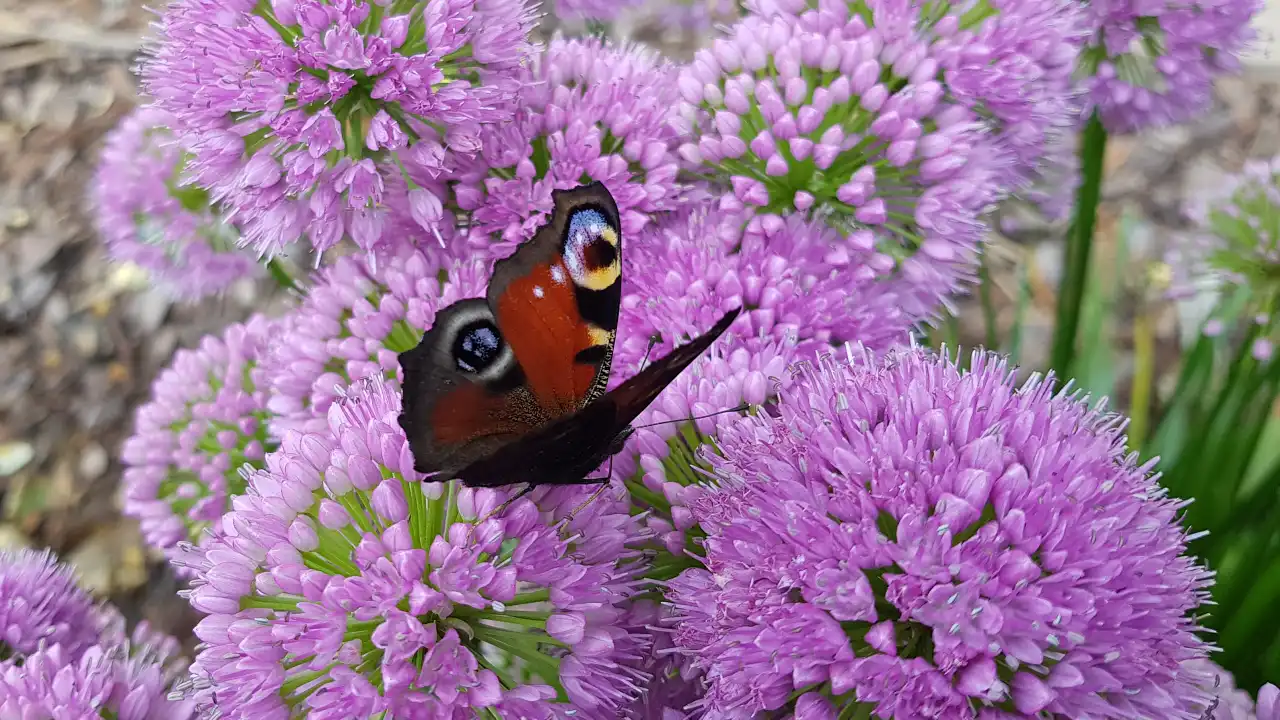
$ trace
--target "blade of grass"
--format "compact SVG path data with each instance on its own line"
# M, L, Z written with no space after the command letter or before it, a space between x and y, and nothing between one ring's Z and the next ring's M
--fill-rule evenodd
M1029 254L1020 273L1013 325L1010 330L1010 334L1008 352L1011 364L1015 366L1020 365L1020 354L1027 311L1031 301L1031 288L1030 277L1035 263Z
M1076 214L1064 248L1063 276L1058 295L1057 311L1051 355L1051 367L1062 377L1068 377L1074 356L1082 301L1089 269L1089 260L1101 189L1103 165L1107 135L1096 112L1090 116L1081 140L1081 162L1082 180L1077 192L1075 210Z
M997 316L992 295L992 285L988 265L988 244L981 255L978 271L980 280L979 293L984 323L986 349L994 351L999 349L999 343L997 321Z
M1132 451L1140 452L1146 441L1155 369L1155 324L1147 307L1139 307L1133 326L1134 344L1134 369L1130 396L1128 436L1129 446Z

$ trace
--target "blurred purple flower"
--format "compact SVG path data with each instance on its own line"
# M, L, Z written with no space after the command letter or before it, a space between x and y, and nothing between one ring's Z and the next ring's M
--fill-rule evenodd
M143 84L158 106L172 113L193 156L188 166L193 182L230 210L249 244L269 256L305 233L316 250L326 250L348 235L362 250L371 250L385 239L384 173L433 164L445 152L473 153L481 127L510 120L516 89L513 74L533 49L526 37L536 18L527 0L440 0L388 3L359 0L275 0L179 0L165 9L159 24L160 41L141 65Z
M713 715L743 717L765 710L828 718L857 702L880 717L1028 718L1044 712L1069 717L1196 718L1208 696L1182 663L1208 654L1190 612L1205 600L1212 575L1184 554L1188 534L1177 524L1182 502L1170 498L1125 449L1120 419L1091 408L1074 394L1055 394L1053 381L1037 377L1019 389L1001 359L976 353L967 372L922 350L910 350L877 359L868 354L848 367L824 357L786 389L776 407L720 430L711 463L721 485L694 503L694 517L706 533L706 569L689 569L671 583L668 597L680 612L674 638L710 683L702 709Z
M514 122L482 130L482 152L473 163L459 160L460 166L451 178L453 202L468 217L473 242L486 249L496 242L498 255L506 255L544 223L552 207L551 191L576 187L590 181L603 181L619 206L624 236L634 237L647 223L651 213L673 208L677 193L674 131L667 118L677 99L674 70L654 52L631 46L619 47L594 39L554 39L522 80L521 108Z
M604 522L565 527L545 518L531 499L521 499L500 517L491 517L503 494L422 480L397 419L401 400L393 385L377 376L361 382L329 409L326 428L317 433L289 433L222 522L222 532L203 550L187 557L199 574L188 599L205 616L195 630L204 647L193 667L198 703L216 706L226 719L280 720L301 713L314 720L359 717L452 717L490 711L502 717L613 718L646 679L628 666L643 656L648 639L623 627L625 600L636 591L635 560L601 552L626 524L637 527L625 512Z
M683 102L676 127L693 138L679 149L685 162L728 178L732 191L720 199L724 210L747 209L770 216L811 212L846 230L853 250L865 250L868 242L880 253L898 259L902 275L939 299L973 277L978 247L985 231L977 216L1010 188L1004 185L1013 158L997 147L974 111L949 96L947 85L938 81L939 63L916 38L911 24L864 30L858 20L817 33L793 17L779 15L769 19L747 17L709 49L700 51L679 78ZM906 54L895 65L900 45Z
M28 655L47 645L60 645L64 654L73 661L98 639L100 616L94 601L78 584L71 568L59 562L51 551L0 551L0 660Z
M1257 720L1280 720L1280 689L1274 684L1268 683L1259 690L1256 710Z
M1212 84L1217 76L1239 72L1240 56L1255 36L1249 22L1263 8L1263 0L1113 0L1083 3L1093 36L1081 56L1079 73L1084 76L1090 105L1098 111L1103 124L1111 133L1130 133L1146 127L1179 123L1207 110L1212 100Z
M178 349L169 365L153 382L151 400L137 409L133 434L122 447L124 513L137 519L147 543L168 553L183 541L203 542L206 528L214 527L229 507L230 498L244 490L243 466L261 467L274 444L267 434L266 390L260 363L280 325L258 314L243 324L230 324L221 335L207 335L196 349Z
M107 136L90 191L95 220L110 257L118 261L135 263L149 271L156 283L178 298L196 299L223 291L236 280L260 274L253 256L237 247L240 239L237 228L226 221L220 208L211 204L207 192L185 185L183 168L188 159L171 131L175 120L168 113L153 107L140 107L125 118Z
M553 14L560 19L582 19L603 22L612 21L625 11L642 6L646 0L553 0Z
M194 702L169 698L186 663L176 656L180 646L175 639L153 632L144 621L139 624L130 643L121 638L88 647L85 651L73 653L61 645L52 645L28 655L19 663L9 660L0 663L0 718L52 718L71 720L110 718L114 720L185 720L194 717Z
M1280 156L1270 159L1248 160L1239 174L1225 176L1189 202L1185 212L1194 225L1195 232L1183 242L1171 245L1167 260L1174 274L1173 283L1176 294L1188 295L1206 284L1249 285L1264 294L1280 288L1276 281L1280 274L1280 230L1273 221L1280 209Z
M278 341L263 361L264 386L270 395L265 404L271 412L271 433L280 438L290 428L318 432L327 426L326 413L340 389L355 381L375 375L394 379L399 376L398 354L416 346L440 309L461 299L484 296L492 264L480 258L448 267L442 284L441 267L420 251L410 251L375 262L363 256L344 256L317 274L316 282L298 308L285 317Z
M1233 675L1206 658L1185 662L1183 670L1198 674L1197 684L1211 697L1205 702L1192 707L1199 710L1198 720L1203 717L1209 720L1267 720L1262 707L1255 708L1255 702L1248 692L1237 687ZM1259 692L1260 704L1266 687Z

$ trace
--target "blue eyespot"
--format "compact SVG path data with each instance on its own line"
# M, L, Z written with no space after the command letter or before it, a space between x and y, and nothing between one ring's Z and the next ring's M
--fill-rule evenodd
M481 373L494 362L502 351L503 341L496 327L488 320L480 320L472 323L461 329L455 339L453 354L457 367L466 373Z

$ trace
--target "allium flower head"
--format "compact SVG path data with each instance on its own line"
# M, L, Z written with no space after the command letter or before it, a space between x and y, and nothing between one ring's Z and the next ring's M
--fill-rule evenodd
M383 170L403 173L406 166L434 168L446 152L474 153L480 127L509 119L515 90L512 74L532 49L525 37L535 18L527 0L436 0L389 3L360 0L179 0L165 10L160 25L160 41L142 67L143 84L158 106L173 114L194 154L189 166L195 184L211 191L213 198L231 207L248 243L268 255L305 233L317 250L327 249L347 234L365 251L379 244L385 219Z
M171 129L175 120L167 113L154 107L141 107L125 117L107 137L90 191L97 227L113 260L136 263L149 271L158 284L178 297L195 299L221 291L240 278L255 275L258 269L253 256L238 248L240 234L203 190L185 185L184 167L189 157L179 146Z
M0 551L0 660L27 655L46 645L60 645L64 654L74 659L97 640L100 623L94 601L77 583L73 572L49 551L18 550L14 551Z
M1189 612L1206 599L1211 576L1184 553L1187 537L1177 520L1184 503L1168 498L1145 467L1126 456L1119 418L1102 414L1074 395L1055 394L1052 380L1038 378L1016 388L1010 371L997 358L976 353L966 373L944 358L915 349L845 365L824 358L783 391L777 407L719 431L719 457L709 457L721 485L694 505L695 518L706 533L706 569L688 570L671 583L668 598L677 606L676 642L707 675L706 711L738 718L776 709L802 717L831 717L855 703L883 718L1032 718L1043 712L1066 717L1196 718L1192 706L1208 697L1182 664L1208 653Z
M705 171L728 176L733 190L721 198L724 209L748 209L771 216L811 212L846 230L857 250L870 243L881 253L899 259L903 274L942 296L970 275L983 229L977 215L1004 191L1000 179L1011 161L994 145L973 111L950 96L946 85L938 80L939 60L928 55L929 47L916 41L910 25L866 28L859 19L822 33L809 29L794 17L779 15L769 19L747 17L710 48L700 51L678 80L683 102L676 126L696 139L679 148L684 160Z
M896 77L886 84L891 90L930 78L942 85L945 101L969 108L990 132L992 141L1013 159L1007 181L1015 184L1030 177L1051 140L1070 131L1078 117L1079 105L1072 74L1089 29L1080 3L1073 0L996 0L992 2L936 5L909 0L872 0L866 3L849 0L747 0L756 14L794 16L806 30L824 35L835 30L854 40L866 36L868 25L882 45L876 60ZM813 7L788 13L788 7Z
M327 426L326 414L340 387L369 376L400 377L398 354L414 348L433 323L437 311L461 299L485 295L492 263L481 259L455 264L444 271L421 251L412 251L373 263L368 257L346 256L319 272L317 281L299 307L285 318L280 338L262 364L274 436L281 437L287 429L321 430Z
M113 720L186 720L193 717L194 703L176 696L171 700L177 678L185 669L185 662L176 657L179 646L175 639L153 632L145 622L138 625L131 642L121 640L92 645L82 653L70 653L63 645L53 645L25 657L21 663L7 661L0 663L0 718L56 718L60 720L84 720L106 718Z
M705 356L685 371L637 420L636 425L663 424L637 430L628 453L615 457L615 477L623 478L652 513L647 522L668 548L684 548L684 532L692 524L685 504L701 491L701 472L707 469L697 453L715 434L716 426L733 421L732 413L680 425L681 419L727 411L744 402L759 406L787 375L786 368L800 357L814 357L835 342L858 339L880 351L907 339L910 327L937 312L937 306L917 296L916 286L888 273L894 262L868 249L855 251L827 224L795 215L768 225L770 232L745 227L744 214L693 206L667 216L632 240L624 254L623 298L614 357L614 385L638 371L643 362L663 355L699 334L729 308L744 307L743 317Z
M1212 99L1212 86L1217 76L1239 72L1240 55L1255 36L1249 22L1263 8L1263 0L1112 0L1083 3L1093 35L1081 56L1079 72L1088 90L1090 103L1099 113L1103 124L1109 132L1128 133L1146 127L1178 123L1208 109Z
M482 133L482 151L475 163L463 163L452 180L454 201L470 218L472 239L485 247L494 241L506 252L534 234L552 208L552 190L572 188L596 180L604 183L618 204L624 236L633 236L645 226L651 213L672 208L676 197L675 133L667 118L677 99L674 70L651 51L635 46L619 47L596 39L556 38L522 79L521 110L512 124L492 127Z
M216 703L224 718L283 719L304 715L315 720L357 717L456 717L496 713L498 717L563 718L612 718L643 684L644 676L625 667L641 658L648 640L623 628L624 602L634 590L633 570L616 542L595 543L633 522L627 514L594 517L591 523L551 524L527 497L497 517L490 517L503 497L498 491L422 482L399 424L400 398L394 386L377 377L358 383L348 396L331 405L323 432L289 433L222 522L222 533L190 560L200 572L189 598L194 608L207 615L195 629L205 647L193 666L198 703Z
M197 541L229 508L229 499L244 489L243 466L262 467L265 456L275 446L267 434L266 390L259 364L279 325L261 316L255 316L242 324L232 324L219 335L207 335L196 348L177 350L170 364L153 382L151 400L137 409L134 433L122 446L124 513L137 519L148 544L167 551L181 541Z

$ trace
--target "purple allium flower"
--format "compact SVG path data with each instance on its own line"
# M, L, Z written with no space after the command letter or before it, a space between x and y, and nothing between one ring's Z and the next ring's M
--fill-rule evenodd
M733 413L681 424L681 419L729 410L745 402L759 406L796 358L815 356L833 343L857 339L880 351L907 339L910 327L936 313L937 307L917 297L917 288L898 277L879 277L893 267L893 259L877 255L869 245L858 251L822 222L795 216L763 223L769 230L744 228L744 215L696 206L669 215L631 241L624 253L623 298L614 363L614 385L636 372L645 360L660 357L704 330L729 308L746 307L744 315L706 357L692 364L634 424L665 423L638 430L628 452L615 458L615 477L626 480L640 506L652 511L646 522L668 549L679 553L692 522L685 505L701 491L699 448L709 443L717 425L734 421Z
M188 156L179 147L171 129L175 120L167 113L154 107L141 107L125 117L107 137L90 191L97 227L113 260L136 263L148 270L159 284L177 297L196 299L222 291L238 279L257 274L257 264L251 255L237 247L240 237L236 228L225 220L221 209L211 204L207 192L184 184L183 168Z
M706 711L720 717L748 717L764 709L808 717L831 717L855 703L883 718L1029 718L1043 712L1067 717L1197 718L1193 706L1208 698L1184 663L1208 654L1190 612L1206 599L1212 575L1184 554L1188 538L1177 519L1185 503L1169 498L1150 475L1152 463L1140 466L1126 453L1121 418L1101 413L1073 394L1055 394L1053 380L1038 377L1019 388L1001 359L976 353L967 372L925 351L911 350L843 365L824 357L783 392L775 408L719 430L719 457L709 457L720 485L694 504L694 516L706 535L706 569L689 569L671 583L668 598L679 611L675 640L707 677Z
M193 717L194 703L181 699L170 699L177 679L185 670L185 662L176 656L179 648L176 639L153 632L145 622L138 625L131 642L112 642L92 645L80 653L69 652L63 645L53 645L26 656L21 663L10 661L0 662L0 718L56 718L60 720L84 720L104 718L115 720L186 720Z
M348 235L366 252L384 239L384 172L398 172L406 166L431 166L443 152L474 153L480 127L509 120L516 91L513 74L533 50L526 37L536 18L527 0L437 0L388 3L359 0L180 0L166 8L160 23L160 41L142 65L143 84L158 106L173 113L193 154L188 166L194 183L233 210L247 243L270 256L305 232L315 249L324 250Z
M229 325L221 335L207 335L197 348L177 350L170 365L153 382L151 400L137 410L134 433L122 447L124 513L137 519L148 544L169 552L181 541L203 541L205 528L213 527L229 507L229 499L244 489L243 466L262 467L266 453L275 448L267 433L266 389L259 364L280 325L257 314L245 323Z
M285 318L279 339L263 362L264 382L269 394L266 407L272 412L271 431L278 438L291 428L315 432L327 427L326 414L340 387L370 376L399 377L398 354L416 347L424 331L432 326L437 311L461 299L484 296L492 264L482 258L454 265L446 271L420 251L412 251L373 263L365 256L344 256L317 274L317 280L299 307Z
M1036 168L1052 140L1072 130L1079 116L1078 92L1071 76L1089 31L1081 4L1075 0L996 0L976 7L961 3L941 6L906 0L875 0L865 3L842 0L817 0L807 4L819 8L795 14L783 7L807 3L773 0L748 0L758 15L798 16L805 30L822 35L836 31L851 40L871 39L870 52L840 70L855 70L850 79L864 79L870 74L867 58L877 62L895 78L885 85L911 94L913 85L922 89L929 79L939 82L945 101L967 108L989 129L996 146L1013 158L1007 183L1022 184ZM889 143L894 140L873 129L871 133ZM821 58L824 53L811 49L813 58Z
M1264 715L1255 712L1255 702L1248 692L1237 687L1233 675L1209 659L1203 658L1184 663L1184 670L1198 674L1198 684L1210 697L1204 704L1198 705L1199 713L1196 717L1211 720L1263 720ZM1261 700L1262 691L1258 694Z
M323 432L289 433L224 519L218 536L189 559L199 572L189 599L206 616L195 629L204 646L193 667L198 703L215 705L228 719L281 720L301 714L314 720L357 717L457 717L495 713L499 717L560 718L612 718L645 682L643 674L627 668L643 656L648 639L621 626L627 598L636 591L634 559L601 550L618 547L619 523L635 524L624 511L607 522L564 524L546 517L529 498L521 499L499 517L490 517L503 497L497 490L463 488L452 483L422 482L397 419L402 404L395 386L376 376L356 384L350 394L331 405Z
M581 19L605 22L614 20L626 10L638 7L644 4L645 0L553 0L553 14L561 19Z
M673 651L672 633L661 625L672 615L669 608L654 601L637 600L630 606L628 620L633 626L653 629L653 646L642 667L650 678L643 692L632 704L625 716L630 720L686 720L701 694L702 684L686 659Z
M64 654L74 660L97 640L100 627L100 616L93 600L77 583L72 570L49 551L18 550L14 551L0 551L0 660L27 655L46 645L60 645Z
M733 190L721 198L723 209L749 209L770 216L812 212L847 230L856 249L863 249L868 232L877 251L899 259L902 274L940 298L971 277L984 228L977 216L1006 190L1000 178L1007 175L1012 158L997 148L974 112L950 96L947 86L937 80L939 60L928 55L929 47L918 40L910 24L865 30L858 19L819 34L795 18L779 15L769 20L748 16L708 50L701 50L679 79L683 101L676 125L695 139L679 148L684 161L728 178Z
M672 208L677 197L675 147L677 137L667 118L677 99L674 70L654 52L637 47L618 47L596 39L556 38L522 79L521 110L513 123L491 127L482 132L482 152L475 162L462 162L452 179L454 202L469 218L473 241L484 248L496 240L499 254L507 254L543 224L552 208L552 190L576 187L590 181L603 181L618 204L624 236L633 237L647 224L651 213Z
M1268 683L1259 690L1256 710L1257 720L1280 720L1280 689L1274 684Z
M1099 113L1103 124L1110 133L1130 133L1145 127L1178 123L1210 108L1215 77L1238 72L1241 53L1255 36L1249 22L1263 8L1263 0L1109 0L1081 3L1089 15L1088 24L1094 36L1081 55L1079 73L1083 76L1090 103Z

